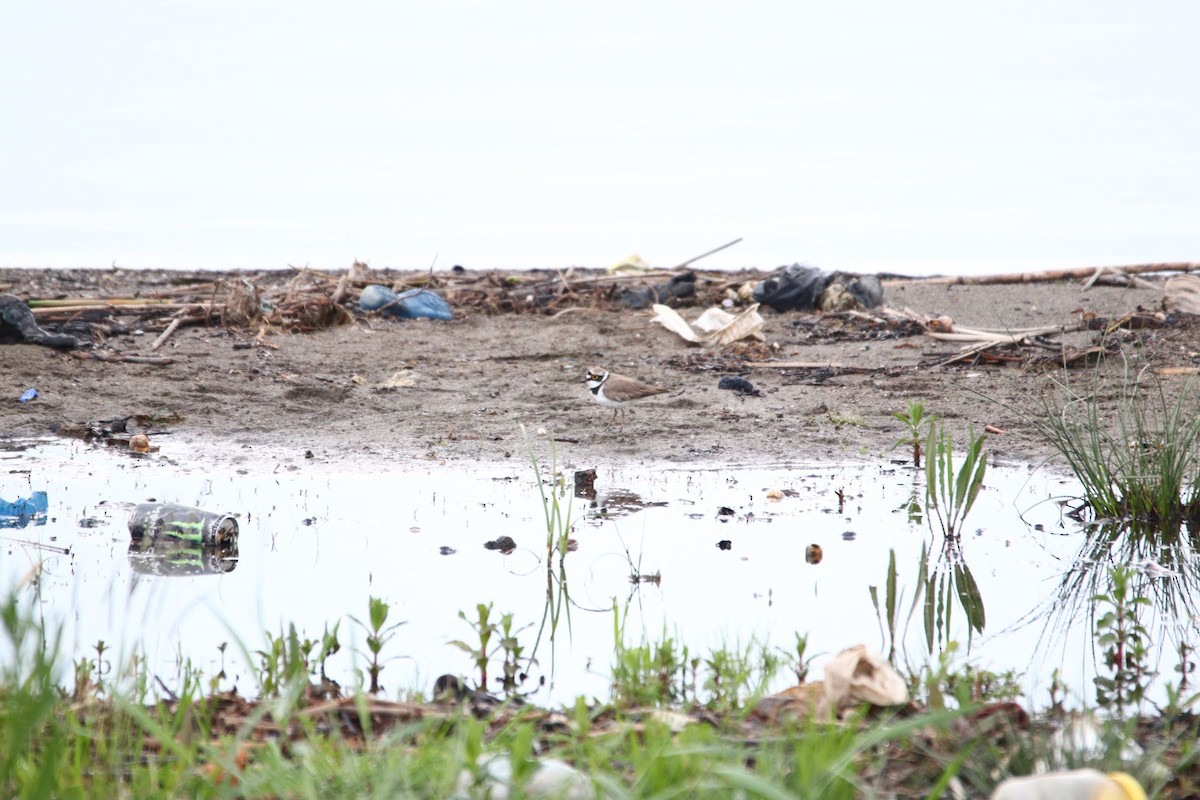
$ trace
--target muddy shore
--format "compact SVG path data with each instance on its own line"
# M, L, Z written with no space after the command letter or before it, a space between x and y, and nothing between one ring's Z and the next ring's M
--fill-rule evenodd
M234 460L248 449L284 462L306 459L395 463L448 459L490 462L526 458L520 426L556 436L560 462L567 466L668 463L695 466L829 462L905 458L894 445L904 428L892 415L919 400L957 435L989 425L1005 432L989 436L992 455L1010 461L1040 461L1051 453L1035 424L1043 393L1058 381L1115 380L1148 367L1190 367L1200 363L1200 327L1190 318L1109 334L1106 362L1069 369L1031 365L1041 355L1017 348L998 361L940 364L962 347L897 323L886 325L850 315L763 310L765 345L702 351L651 321L651 313L621 307L608 297L575 295L552 309L508 309L474 288L468 292L448 277L436 285L455 309L454 321L404 320L361 314L347 295L345 323L306 332L268 319L183 325L153 353L149 347L165 327L164 317L110 317L102 335L93 331L91 352L160 357L169 364L105 361L29 344L0 345L0 432L9 436L44 436L61 427L142 414L158 418L149 425L159 435L195 441ZM976 328L1005 329L1072 325L1087 311L1105 319L1161 308L1161 294L1152 289L1057 283L959 286L887 281L884 304ZM246 278L269 288L295 284L295 275L2 269L0 291L23 299L145 297L194 284L228 285ZM671 389L631 409L623 431L609 424L610 412L592 402L583 377L595 365ZM703 275L694 305L678 309L693 320L732 276ZM545 273L507 274L487 283L518 299L522 286L546 282ZM1098 343L1097 331L1082 331L1049 338L1048 342L1083 349ZM716 388L725 374L750 379L760 396L745 396ZM828 364L830 369L755 366L762 361ZM405 280L405 273L367 275L383 284ZM1170 393L1182 390L1186 377L1163 378ZM40 393L32 403L16 402L29 387Z

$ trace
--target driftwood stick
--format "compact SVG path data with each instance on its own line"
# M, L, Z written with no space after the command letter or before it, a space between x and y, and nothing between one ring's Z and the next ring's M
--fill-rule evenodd
M977 276L940 276L886 281L890 284L905 283L939 285L983 285L1033 283L1066 280L1077 280L1090 278L1099 270L1109 269L1128 274L1138 274L1162 272L1182 272L1187 273L1200 271L1200 262L1175 262L1169 263L1142 264L1107 268L1091 267L1020 273L1007 273Z
M153 342L150 347L151 352L157 351L162 345L180 326L184 318L177 315L167 327Z
M144 356L95 352L84 352L76 350L71 352L72 356L81 360L95 360L114 363L132 363L156 365L168 365L174 363L174 358L162 356Z
M175 311L201 305L201 303L161 303L140 301L116 303L106 300L93 303L87 302L71 305L31 308L36 317L57 314L75 313L99 309L106 310L116 313L128 313L144 311Z
M132 297L120 297L98 298L74 297L73 298L51 299L30 299L27 304L31 309L56 309L95 306L132 306L136 307L149 306L171 308L174 304L161 300Z
M1095 271L1083 284L1083 289L1089 289L1111 268L1103 267L1098 267ZM1124 274L1119 270L1112 270L1117 273Z
M334 304L338 304L346 294L347 286L349 282L354 276L358 262L355 262L342 274L332 295L331 300Z

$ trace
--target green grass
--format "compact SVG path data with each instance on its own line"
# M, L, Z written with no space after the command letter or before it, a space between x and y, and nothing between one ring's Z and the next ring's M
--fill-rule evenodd
M517 797L545 758L562 760L583 774L602 798L847 798L881 796L949 796L954 781L971 797L985 797L1002 776L1029 771L1040 760L1051 767L1088 765L1129 770L1148 785L1161 786L1165 779L1154 762L1167 757L1176 773L1200 779L1196 758L1197 723L1186 715L1154 727L1146 757L1132 760L1119 755L1134 730L1125 724L1105 723L1103 752L1055 749L1047 726L1014 727L1003 717L976 716L991 701L1009 698L1012 683L958 668L947 657L920 679L929 695L956 699L956 708L940 703L922 709L859 711L844 719L785 718L769 724L746 714L758 692L784 661L753 643L690 657L668 639L617 648L613 700L603 705L581 699L556 713L516 704L500 706L480 720L468 706L394 704L369 695L366 685L333 709L307 691L321 669L312 663L253 704L228 692L201 691L213 684L200 673L185 668L178 686L154 697L145 672L123 682L127 690L81 681L77 695L66 691L58 641L10 595L0 605L3 639L0 646L0 796L7 798L201 798L450 797L456 785L482 780L489 758L510 764ZM692 676L663 694L661 676L679 676L685 663ZM805 665L805 647L797 645L795 669ZM304 641L288 633L293 658ZM697 680L709 703L695 703ZM674 713L651 713L643 701Z
M1044 414L1038 426L1082 485L1084 500L1097 517L1157 521L1177 525L1183 520L1200 521L1200 394L1200 386L1191 380L1172 401L1158 378L1147 378L1147 384L1127 373L1115 393L1115 408L1111 412L1099 401L1107 387L1097 380L1082 394L1061 383L1058 391L1043 397Z

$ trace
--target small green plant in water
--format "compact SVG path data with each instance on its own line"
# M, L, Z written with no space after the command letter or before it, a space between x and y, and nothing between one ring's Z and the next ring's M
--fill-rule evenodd
M904 445L911 447L914 468L921 469L922 443L926 435L922 429L931 426L936 417L932 415L926 415L923 401L909 401L907 410L903 412L896 412L892 415L906 426L906 434L898 439L893 447Z
M1098 705L1115 709L1120 716L1128 706L1138 707L1143 702L1150 680L1154 676L1147 666L1149 633L1139 619L1138 612L1141 607L1152 605L1149 599L1136 593L1133 583L1137 573L1129 567L1117 566L1110 570L1111 587L1108 593L1095 595L1092 599L1100 607L1107 607L1095 620L1096 643L1101 649L1104 664L1110 674L1096 676L1095 681Z
M962 526L982 487L986 469L985 435L975 436L971 426L968 430L968 444L960 466L955 469L953 444L950 434L940 425L930 425L926 450L926 506L935 513L945 537L959 537Z
M479 675L478 688L487 692L488 680L488 667L491 660L497 653L503 652L501 685L506 695L513 696L526 677L521 665L524 649L519 640L518 635L522 629L513 629L514 613L503 614L497 624L492 617L493 604L478 603L476 609L476 619L472 622L462 610L457 615L474 629L478 644L472 645L458 639L449 643L471 656ZM492 639L498 636L499 642L492 647Z
M369 599L369 615L367 625L352 616L351 619L365 630L367 650L364 654L369 660L367 671L369 679L369 693L378 694L382 689L379 678L384 666L379 657L385 645L394 637L396 629L407 623L402 620L387 627L387 618L390 611L389 603L372 595ZM333 638L333 643L336 647L336 627Z
M783 657L753 639L746 647L724 647L710 652L704 660L705 676L703 687L707 696L705 704L709 709L719 713L730 713L745 708L747 699L765 694L766 688L778 673L784 661ZM803 645L799 645L799 657L803 658Z
M614 602L614 662L612 666L612 694L614 704L628 706L669 706L688 703L689 697L695 701L696 672L701 659L689 657L687 646L679 648L674 640L664 633L660 642L651 643L644 636L640 644L627 644L625 640L625 627L616 604ZM692 674L689 680L689 665Z
M571 546L570 534L573 528L572 512L573 502L564 477L558 472L554 439L550 436L551 454L549 493L531 438L523 424L521 429L537 484L545 518L547 566L546 573L546 600L543 614L528 661L534 662L544 637L550 642L550 671L552 676L555 668L555 638L561 621L565 620L569 636L571 631L570 602L566 558ZM557 553L557 570L553 565ZM565 507L561 500L566 497Z
M547 492L545 482L542 478L542 471L533 447L533 443L525 427L521 425L521 430L535 475L544 513L548 547L552 551L557 547L566 553L567 539L572 527L572 499L568 496L565 508L559 497L567 495L565 481L557 472L556 453L553 448L553 439L551 439L552 452L550 470L550 491Z

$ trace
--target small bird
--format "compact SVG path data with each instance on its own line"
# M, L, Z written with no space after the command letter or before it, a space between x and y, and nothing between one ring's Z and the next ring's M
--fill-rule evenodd
M588 369L585 380L594 400L601 405L614 410L609 425L617 418L618 412L621 416L620 428L623 433L625 407L631 402L667 392L665 388L648 385L634 379L620 375L598 368Z

